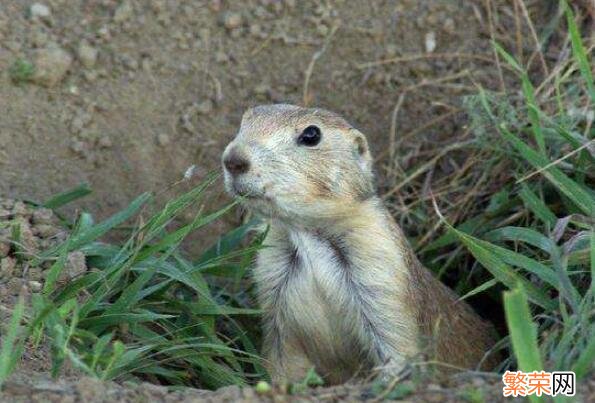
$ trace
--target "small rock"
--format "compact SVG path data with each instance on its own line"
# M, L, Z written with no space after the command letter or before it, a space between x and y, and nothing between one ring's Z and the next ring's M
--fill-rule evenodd
M141 66L142 70L146 72L150 72L152 69L152 64L150 59L145 57L141 59Z
M51 12L50 8L46 5L41 3L35 3L30 6L29 10L31 18L31 19L35 20L39 20L48 21L51 17Z
M436 48L436 36L435 32L432 31L427 33L426 34L424 39L425 49L427 53L432 53Z
M164 147L162 146L166 146L170 144L170 139L168 135L163 133L158 135L157 140L158 145Z
M243 31L241 28L238 28L230 30L230 36L235 39L237 39L241 37L243 33Z
M43 280L43 276L42 269L39 267L29 267L28 272L28 278L32 281L39 281Z
M119 59L122 64L123 65L130 70L136 70L139 68L139 64L137 60L133 57L127 54L124 54L120 55Z
M456 33L456 26L454 20L451 18L446 18L444 21L443 25L444 29L448 34L452 34Z
M6 257L1 259L0 260L0 278L4 278L6 279L12 277L14 270L16 266L16 258Z
M34 234L28 221L24 220L20 221L19 235L19 239L21 246L24 250L25 253L35 255L38 251L38 238Z
M8 281L8 282L6 286L8 291L8 294L11 295L16 296L20 294L23 287L23 283L22 279L14 277Z
M138 385L136 389L139 393L142 396L148 401L154 401L157 399L161 400L166 397L168 392L167 387L159 385L148 383L143 383L140 385Z
M11 249L10 243L6 241L0 240L0 258L4 258L4 257L8 256L9 253Z
M115 11L113 20L117 23L121 23L130 19L134 12L132 5L129 1L124 1L118 7Z
M103 136L103 137L99 139L98 144L100 148L105 148L103 149L111 148L113 145L111 138L107 136Z
M85 401L89 402L94 401L104 401L106 397L106 390L104 384L100 380L88 377L83 377L77 381L75 387L78 395L81 401Z
M111 40L111 34L110 30L108 26L103 26L97 31L97 35L104 41L107 42Z
M43 208L38 208L33 211L32 218L33 225L34 224L51 224L53 221L53 217L54 217L53 213L51 209Z
M219 51L215 53L215 61L218 63L225 63L229 61L229 57L228 54L222 51Z
M38 29L31 34L31 43L34 48L41 48L48 44L49 38L49 37L48 33L43 30L39 29Z
M271 88L268 84L262 83L260 84L258 84L254 89L254 93L257 95L267 95L271 92Z
M326 25L322 24L318 24L316 28L317 33L321 36L327 36L329 32L329 28Z
M250 24L249 31L250 35L256 37L260 37L262 30L261 26L258 24L252 24L251 26Z
M61 81L69 70L72 63L72 56L65 50L56 45L53 45L36 51L34 61L35 71L32 77L32 81L42 86L51 87L55 85Z
M85 154L86 150L86 146L84 142L77 140L72 140L70 144L70 149L75 153L81 155Z
M84 71L83 74L84 77L87 82L91 83L97 80L98 74L95 70L90 70L92 71Z
M32 292L38 292L42 290L42 283L38 281L29 281L28 283L29 287Z
M72 120L70 124L70 129L71 133L76 134L80 133L83 129L91 123L92 119L92 115L89 113L80 110Z
M228 12L224 14L223 19L223 24L227 29L231 30L237 28L241 26L243 21L242 16L240 13L232 12Z
M75 251L68 254L65 266L60 275L59 280L62 281L67 281L80 275L87 271L86 260L84 253L80 251Z
M87 42L83 41L79 44L78 51L78 57L81 63L84 67L89 69L94 67L96 63L98 55L98 51Z
M196 111L200 114L201 114L205 115L210 113L213 109L213 102L210 100L205 100L197 105L196 107Z
M393 58L397 56L398 52L398 48L396 44L388 44L386 47L386 56L389 58Z
M31 213L25 204L21 201L18 201L14 203L12 214L17 217L29 217Z
M52 225L44 224L40 224L35 226L34 225L33 230L34 234L42 238L50 238L56 235L59 231L59 229Z

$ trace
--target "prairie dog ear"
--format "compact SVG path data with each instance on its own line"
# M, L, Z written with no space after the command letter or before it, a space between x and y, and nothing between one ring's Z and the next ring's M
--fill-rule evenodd
M243 113L242 118L242 123L248 120L253 117L254 113L254 108L249 108Z
M365 136L361 132L353 128L349 131L353 134L353 141L354 153L357 157L360 165L364 171L369 172L372 168L372 160L367 140Z

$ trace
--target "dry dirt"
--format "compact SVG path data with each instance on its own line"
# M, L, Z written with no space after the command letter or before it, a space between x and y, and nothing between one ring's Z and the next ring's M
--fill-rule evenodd
M407 92L397 118L396 136L411 134L396 155L404 155L407 147L419 147L437 136L447 138L460 134L460 121L455 114L416 133L411 131L459 108L461 95L474 92L472 81L490 86L497 85L497 72L492 62L486 25L486 11L476 2L435 0L368 1L182 1L48 0L40 2L42 9L31 7L32 1L3 0L0 9L0 196L40 200L83 182L89 183L95 194L68 208L68 212L83 208L102 218L122 208L140 192L163 189L180 178L188 166L197 164L196 182L211 169L218 169L221 151L236 131L244 109L261 103L284 102L322 106L344 115L370 137L372 148L377 154L389 144L392 111L401 95ZM37 69L30 82L15 83L11 68L20 61L31 62ZM372 66L365 63L418 54L419 59ZM511 20L512 9L504 4L500 9L502 21ZM211 203L220 206L224 197L218 188ZM306 92L306 74L314 57L324 48L314 62Z

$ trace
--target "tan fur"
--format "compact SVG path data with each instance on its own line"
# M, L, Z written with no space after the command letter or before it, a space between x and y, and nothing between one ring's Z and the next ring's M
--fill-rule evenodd
M465 368L475 368L493 343L489 327L463 302L458 302L454 293L439 282L418 262L401 231L374 192L371 156L364 136L339 116L327 111L286 105L272 105L254 108L244 115L238 137L225 149L224 158L232 153L250 161L248 172L234 175L225 170L226 188L234 196L246 196L244 203L268 221L270 230L258 257L254 273L260 303L264 311L264 353L268 360L270 373L275 381L297 381L312 367L330 383L344 382L354 377L367 375L376 367L385 377L399 372L409 360L425 358ZM315 148L298 145L296 140L303 128L315 124L322 130L322 141Z

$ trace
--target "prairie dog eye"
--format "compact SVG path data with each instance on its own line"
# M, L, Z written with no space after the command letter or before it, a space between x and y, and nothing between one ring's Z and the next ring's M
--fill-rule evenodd
M319 127L313 125L309 125L311 126L306 127L303 131L299 136L297 140L298 145L302 145L310 147L316 146L320 142L322 134Z

